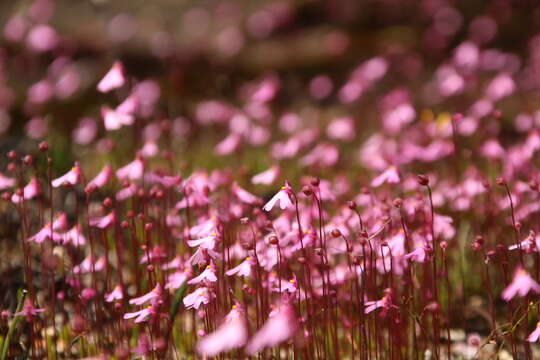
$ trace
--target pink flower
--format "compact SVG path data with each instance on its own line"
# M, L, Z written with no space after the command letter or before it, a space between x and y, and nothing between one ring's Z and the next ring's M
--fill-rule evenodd
M104 269L105 263L105 259L103 256L98 259L95 263L91 256L87 256L80 264L73 267L73 273L76 274L82 273L81 274L92 272L93 270L98 271L100 271Z
M116 200L121 201L123 201L134 196L137 192L138 190L138 186L133 183L128 186L123 188L117 192L115 196Z
M104 126L107 131L116 130L120 129L123 126L127 126L132 125L135 119L132 115L128 114L121 113L106 106L101 108L101 114L104 121Z
M260 198L250 193L244 189L239 186L235 181L232 185L231 189L234 195L241 201L247 204L253 205L258 204L262 201L261 200Z
M226 275L231 276L237 274L240 276L249 277L251 274L251 269L254 264L254 260L253 260L249 257L247 257L244 261L237 266L231 269L226 272Z
M27 239L27 241L32 241L38 243L43 243L46 239L51 239L56 242L62 240L62 236L58 233L54 232L50 224L46 224L39 232Z
M59 187L66 184L70 185L74 185L78 184L81 180L82 178L82 174L79 163L77 162L76 162L73 168L65 174L59 178L55 179L51 183L53 187Z
M279 176L280 173L280 169L276 166L274 166L269 169L252 177L251 182L254 184L260 184L269 185L273 183Z
M71 243L74 246L80 246L85 244L86 243L86 239L84 235L81 230L81 226L79 225L75 225L74 227L62 235L62 242L65 244Z
M397 309L398 307L392 303L392 294L391 289L386 289L385 294L382 299L375 301L365 301L365 308L364 312L367 314L377 309L382 308L381 316L385 316L388 311L393 308Z
M121 87L125 84L124 67L120 61L116 61L106 75L102 79L97 86L98 91L105 93L117 88Z
M122 287L119 285L117 285L113 290L113 291L108 294L106 294L105 299L106 302L114 302L115 300L119 300L123 299L123 294Z
M0 191L9 188L13 187L16 183L15 179L6 177L6 176L0 173Z
M105 216L99 218L93 219L90 220L90 226L97 227L101 229L105 229L107 228L116 222L116 216L114 211L111 212L111 213Z
M511 283L503 290L502 294L502 298L506 301L510 301L517 294L522 297L529 293L532 290L538 294L540 294L540 285L535 281L532 278L523 268L519 267L515 272L514 277Z
M273 207L277 204L279 204L279 207L283 210L294 206L292 200L291 202L290 193L293 191L287 181L284 186L264 205L263 209L268 212L272 210Z
M149 317L154 317L159 314L158 311L158 305L156 304L152 304L143 309L135 312L129 313L124 314L123 318L127 320L128 319L136 318L135 319L134 323L138 323L142 322L147 321Z
M23 191L23 195L22 197L17 194L16 193L12 195L11 200L13 203L18 204L22 199L27 200L33 199L35 197L41 194L41 187L37 178L33 177L28 184L24 187Z
M152 302L153 303L160 300L162 296L163 292L163 291L160 284L158 283L151 291L146 294L136 298L129 300L129 304L136 305L142 305L148 302Z
M260 352L264 347L272 347L292 337L295 333L297 329L297 320L292 306L288 304L284 304L271 313L269 318L265 324L254 335L246 347L246 352L250 355Z
M245 345L248 336L245 318L243 309L237 305L233 305L232 309L226 317L224 321L216 331L203 337L197 344L196 349L200 354L208 356L214 356L220 353L228 351L232 349L241 347Z
M144 170L144 163L138 156L135 160L121 168L116 171L116 175L119 180L127 180L125 179L133 180L137 180L142 178Z
M424 263L427 259L427 255L425 246L421 245L414 250L412 252L405 255L404 256L405 259L410 259L415 262Z
M194 278L189 281L188 280L188 284L196 284L200 282L205 280L210 282L214 282L218 280L215 274L215 266L211 264L206 267L206 268L201 274Z
M193 292L185 296L183 300L184 305L189 309L191 308L198 309L201 304L208 304L210 300L210 290L206 287L200 287Z
M540 322L538 322L535 329L532 333L531 332L527 338L528 343L529 342L537 342L540 337Z
M101 188L107 184L110 180L112 175L112 168L110 164L106 164L101 171L97 174L95 178L90 181L87 185L85 189L87 190L92 188L93 187L97 188Z
M400 182L400 178L399 174L397 170L394 166L391 166L381 174L374 179L372 181L370 185L373 187L377 187L383 184L384 183L395 184Z
M44 312L45 310L40 308L36 308L30 299L26 299L24 303L22 311L15 313L14 316L26 316L28 320L29 322L33 316L36 316L40 313Z
M184 270L178 271L174 273L168 277L168 281L165 286L165 289L177 289L181 287L187 280L191 275L191 271L188 267Z
M207 249L214 249L216 241L218 237L218 233L211 233L210 235L199 239L193 240L188 240L187 242L190 247L194 247L199 246L200 248Z

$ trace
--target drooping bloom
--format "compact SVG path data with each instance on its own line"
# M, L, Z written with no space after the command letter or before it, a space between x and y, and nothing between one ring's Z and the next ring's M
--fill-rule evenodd
M259 184L270 185L276 180L280 173L280 169L276 166L274 166L269 169L252 177L251 182L254 184Z
M110 108L104 105L101 109L101 113L104 123L105 129L109 131L113 130L117 130L124 126L128 126L133 124L135 119L132 115L119 112Z
M24 187L23 191L23 195L22 197L15 193L12 195L11 200L13 203L18 204L22 199L27 200L28 200L32 199L41 194L41 187L37 179L38 178L32 177L28 184Z
M184 269L186 270L181 270L174 273L169 276L165 285L165 289L171 289L175 290L179 288L184 284L185 284L187 280L191 275L191 270L188 268Z
M78 246L84 245L86 243L86 239L81 229L81 225L76 225L68 231L62 234L62 242L65 244L71 243L72 245L77 247Z
M210 290L206 287L200 287L193 292L185 296L183 300L184 305L189 309L193 308L194 309L198 309L201 304L208 304L210 301Z
M510 301L514 296L518 295L522 297L528 294L532 290L538 294L540 294L540 286L523 268L519 267L518 268L515 273L512 281L503 291L501 297L506 301Z
M24 303L22 311L15 313L14 316L26 316L29 322L33 316L37 316L40 313L44 312L45 310L41 308L36 308L30 299L26 299Z
M112 175L112 168L110 164L106 164L103 168L96 176L96 177L89 182L86 187L86 190L90 189L93 187L97 188L101 188L104 186L109 182Z
M381 174L372 180L371 184L369 184L373 187L377 187L381 185L386 182L386 183L391 184L395 184L400 182L400 177L396 167L392 166L391 166Z
M531 332L527 338L528 343L529 342L537 342L540 337L540 322L538 322L535 329L532 333Z
M235 182L232 185L231 189L234 195L241 201L247 204L254 205L260 203L260 198L252 194L246 190L242 188Z
M50 224L46 224L39 232L32 236L27 239L27 241L39 243L43 243L46 239L51 239L56 242L62 240L62 236L58 233L53 230Z
M210 282L214 282L218 280L215 274L215 266L211 264L206 267L206 268L201 274L187 282L191 285L199 283L205 280Z
M384 296L380 300L372 301L366 301L365 304L365 311L364 309L365 314L372 312L377 309L382 308L381 316L386 316L387 312L392 308L397 309L398 307L392 303L392 294L391 289L386 289Z
M122 86L125 84L124 68L120 61L116 61L111 68L98 84L97 87L98 91L105 93Z
M90 220L90 226L97 227L101 229L105 229L109 227L110 225L114 224L116 220L116 216L114 211L112 211L112 212L105 216L93 219Z
M80 264L73 267L73 273L76 274L82 273L80 274L88 273L93 271L100 271L104 269L105 265L105 260L104 256L100 257L97 261L94 261L92 257L89 254Z
M251 271L253 264L254 266L254 261L251 257L247 257L244 261L237 266L231 269L226 272L226 275L231 276L236 274L239 276L249 277L251 275Z
M220 353L244 346L247 340L248 333L247 332L246 322L243 309L238 305L234 305L232 309L226 317L222 325L214 332L203 337L198 343L196 347L197 350L200 354L208 356L214 356Z
M254 335L246 347L246 352L251 355L259 352L266 347L272 347L282 342L287 340L293 336L298 328L296 316L291 305L287 304L283 304L275 310L271 312L268 320Z
M4 175L0 173L0 191L9 188L13 187L16 183L15 179L7 177Z
M273 207L277 204L279 204L279 207L283 210L293 206L293 202L291 200L290 196L290 192L293 192L290 186L287 181L284 186L264 205L263 209L266 211L271 211Z
M158 315L159 315L159 304L155 303L152 303L152 304L146 307L141 310L135 312L129 313L124 314L123 318L127 320L128 319L136 318L135 319L134 323L138 323L146 321L150 318L154 317Z
M154 302L161 299L162 295L163 295L163 291L160 284L158 283L151 291L146 294L136 298L129 300L129 304L136 305L142 305L148 302Z
M123 299L123 294L122 287L119 285L117 285L110 293L106 294L105 299L106 302L114 302L115 300L119 300Z
M74 185L78 184L81 180L82 178L82 174L79 163L77 161L72 168L72 169L62 176L52 181L52 186L55 187L59 187L66 184L70 185Z
M119 180L127 180L125 179L133 180L137 180L143 177L144 169L144 163L138 156L135 160L121 168L116 171L116 175Z

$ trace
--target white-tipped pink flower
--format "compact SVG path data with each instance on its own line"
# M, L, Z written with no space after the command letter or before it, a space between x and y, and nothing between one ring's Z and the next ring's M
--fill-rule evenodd
M90 220L90 226L96 227L101 229L105 229L107 228L116 222L116 215L114 211L112 211L112 212L105 216Z
M390 167L378 176L372 180L372 181L370 185L373 187L377 187L385 183L391 184L395 184L400 182L400 177L396 167L392 166L390 166Z
M298 327L295 313L291 305L287 304L283 304L277 309L271 313L269 318L262 328L256 332L246 347L246 352L251 355L259 352L266 347L272 347L281 343L291 338L295 333Z
M183 300L184 305L189 309L193 308L194 309L198 309L201 304L207 304L210 302L211 294L209 289L205 287L200 287L193 292L185 296Z
M101 188L107 184L110 180L112 176L112 168L110 164L106 164L101 171L97 174L95 178L93 179L87 184L86 189L88 190L94 187L97 188Z
M21 196L16 193L12 194L11 201L16 204L20 203L23 199L25 200L29 200L34 198L40 195L41 193L41 187L37 178L33 177L32 177L28 184L24 187L22 196Z
M239 276L249 277L251 274L252 266L254 265L254 261L251 257L247 257L244 261L237 266L231 269L226 272L226 275L231 276L236 274Z
M215 266L211 264L206 267L206 268L201 274L187 282L191 285L199 283L203 281L216 282L217 278L215 274Z
M264 205L263 209L266 211L271 211L273 207L277 204L283 210L294 206L291 200L291 195L292 190L287 181L284 186Z
M269 169L252 177L251 181L253 184L257 184L270 185L276 180L280 173L280 171L279 167L275 166L274 166Z
M123 298L123 294L122 287L119 285L117 285L113 290L113 291L107 294L106 293L105 300L107 302L113 302L117 300L122 300Z
M144 171L144 162L138 156L135 160L121 168L116 171L116 175L119 180L137 180L142 178Z
M121 87L125 84L124 68L121 62L116 61L111 68L98 84L97 87L98 91L105 93L117 88Z
M160 284L158 283L150 292L137 298L132 298L134 299L129 300L129 304L136 305L142 305L148 302L152 302L152 303L160 300L163 294L163 291Z
M506 301L510 301L514 296L518 295L522 297L528 294L532 289L535 293L540 294L540 286L523 268L519 267L515 272L514 277L512 281L503 291L501 297Z
M56 242L62 240L62 236L58 233L54 232L50 224L46 224L39 232L27 239L28 242L42 243L48 239L51 239Z
M232 309L226 317L222 325L214 332L203 337L197 344L196 349L199 354L209 356L214 356L220 353L244 346L248 337L246 322L244 312L240 306L234 305Z
M101 114L103 119L105 128L107 131L118 130L123 126L127 126L132 125L135 120L133 116L129 114L125 114L112 109L104 105L101 110Z
M78 162L76 162L72 169L62 176L52 181L52 186L55 187L59 187L63 185L75 185L79 183L82 179L82 172L80 168L80 166Z

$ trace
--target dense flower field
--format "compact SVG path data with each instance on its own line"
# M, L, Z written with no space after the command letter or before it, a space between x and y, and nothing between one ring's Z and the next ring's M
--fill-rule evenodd
M2 5L0 56L0 359L211 359L540 359L540 173L538 165L540 146L540 9L534 2L425 0L417 1L242 2L222 1L176 5L167 3L118 5L102 1L80 2L39 0Z

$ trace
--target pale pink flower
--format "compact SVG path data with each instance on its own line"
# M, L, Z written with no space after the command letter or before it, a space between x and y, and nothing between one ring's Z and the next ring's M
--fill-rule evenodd
M174 290L179 288L186 283L187 279L191 276L191 270L188 268L184 269L186 270L181 270L176 272L172 274L167 278L167 282L165 285L165 289L172 289Z
M206 267L206 268L201 274L194 278L189 281L188 280L188 284L195 284L199 283L203 281L216 282L217 278L215 274L215 266L211 264Z
M32 199L41 194L41 187L37 178L33 177L32 177L28 184L24 187L23 191L23 195L22 197L14 193L11 198L11 202L18 204L22 199L27 200L28 200Z
M246 348L246 352L250 355L260 352L264 347L272 347L291 338L295 333L298 327L295 313L291 305L287 304L283 304L271 313L269 318L263 326L253 336Z
M398 307L392 303L392 294L390 289L386 289L385 294L382 299L374 301L365 301L365 308L364 312L367 314L377 309L382 308L381 316L386 316L387 312L391 309L397 309Z
M189 309L191 308L198 309L201 304L208 304L210 301L210 295L211 297L210 290L206 287L200 287L193 292L185 296L183 300L184 305Z
M127 126L132 125L135 119L132 115L128 114L121 113L106 106L101 108L101 113L104 123L105 129L109 131L114 130L118 130L123 126Z
M72 169L62 176L58 178L53 180L51 184L52 184L53 187L59 187L66 184L71 185L75 185L79 183L82 179L82 172L80 166L78 162L76 162Z
M197 344L196 348L198 353L208 356L214 356L220 353L244 346L247 340L248 335L245 317L243 309L239 305L234 305L232 309L226 317L224 321L216 331L203 337Z
M54 232L50 224L46 224L39 232L32 236L27 239L27 241L29 241L39 243L43 243L46 239L51 239L56 242L62 240L62 236L58 233Z
M187 243L190 247L194 247L199 246L200 248L207 249L214 249L218 235L217 233L211 233L211 234L205 237L199 239L193 240L188 240Z
M103 256L98 259L95 263L91 256L87 256L80 264L73 267L73 273L76 274L82 273L81 274L92 272L93 270L98 271L100 271L104 269L105 263L105 259Z
M371 184L369 184L373 187L377 187L383 184L383 183L396 184L400 182L400 177L396 167L392 166L391 166L381 174L372 180Z
M126 319L130 319L135 318L135 323L140 323L146 321L150 318L153 318L159 315L159 304L155 303L152 303L152 304L146 307L141 310L135 312L129 313L124 314L123 318Z
M347 117L342 118L338 118L333 120L327 127L326 132L329 138L337 140L350 141L354 139L356 135L354 125L354 119Z
M226 272L226 275L231 276L236 274L239 276L249 277L251 274L253 264L254 266L254 261L251 257L247 257L244 261L237 266L231 269Z
M514 277L512 281L503 291L501 297L506 301L510 301L514 296L518 295L522 297L528 294L532 289L535 293L540 294L540 286L523 268L519 267L515 272Z
M155 184L156 183L161 185L167 188L169 188L176 185L179 185L182 179L179 175L174 176L162 175L159 174L154 172L149 172L145 174L144 175L144 181L151 184Z
M104 93L108 92L112 90L123 86L125 82L124 69L123 65L120 61L116 61L106 75L102 79L97 86L98 91Z
M68 224L67 215L63 212L59 214L53 222L52 226L53 230L58 230L63 231L66 229L67 229Z
M295 206L291 200L290 193L293 191L287 181L284 186L264 205L263 209L266 211L271 211L273 207L274 207L277 203L282 210Z
M529 342L537 342L540 337L540 322L538 322L535 329L532 333L531 332L527 338L528 343Z
M269 185L271 184L279 177L280 171L279 167L275 166L273 166L267 170L252 177L251 182L254 184L260 184Z
M121 168L116 171L116 175L118 179L123 180L137 180L142 178L144 171L144 163L138 156L135 160Z
M13 187L16 183L15 179L6 177L6 176L0 173L0 191Z
M123 298L123 293L122 288L120 285L116 285L112 292L106 294L105 299L106 302L113 302L117 300L122 300Z
M250 193L246 190L242 188L235 182L231 185L231 189L233 193L238 199L247 204L254 205L258 204L262 201L261 200L260 198Z
M106 164L103 168L96 176L96 177L89 182L86 187L87 190L93 187L97 188L101 188L107 184L110 180L112 175L112 168L110 164Z
M416 249L409 253L405 255L404 256L405 259L409 259L415 262L423 263L427 261L428 256L426 251L426 247L423 245L419 245Z
M74 246L81 246L85 244L86 243L86 239L83 233L82 232L81 227L80 225L76 225L68 231L63 234L62 235L62 242L65 244L71 243Z
M26 299L24 303L22 311L15 313L14 316L23 316L27 317L28 321L31 321L31 317L36 316L40 313L44 312L46 310L41 308L36 308L30 299Z
M105 229L107 228L116 222L116 215L114 211L112 211L112 212L105 216L93 219L90 220L90 226L97 227L101 229Z
M115 196L116 200L121 201L123 201L134 196L137 192L138 191L138 187L136 184L132 183L128 186L123 188L117 192Z
M129 304L136 305L142 305L148 302L152 302L153 303L160 300L163 294L163 291L160 284L158 283L151 291L146 294L136 298L129 300Z

